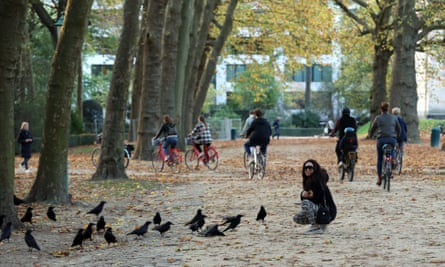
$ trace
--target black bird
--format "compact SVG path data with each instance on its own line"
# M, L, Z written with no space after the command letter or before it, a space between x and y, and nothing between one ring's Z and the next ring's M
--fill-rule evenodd
M78 246L80 246L82 249L83 237L83 233L84 229L79 229L76 235L73 240L71 247Z
M0 228L2 228L4 219L6 216L2 214L0 216Z
M0 238L0 242L6 239L7 239L9 243L9 239L11 235L12 229L12 223L10 222L9 221L3 229L2 228L2 233Z
M31 231L30 229L26 231L24 239L30 250L32 253L32 250L33 248L40 251L40 248L37 243L35 239L32 235L32 229Z
M143 225L137 228L131 232L126 235L134 235L132 234L139 236L145 236L143 235L147 232L149 224L151 224L151 222L150 221L146 221Z
M90 223L86 226L88 227L83 231L83 240L87 240L88 239L92 240L93 226L96 224L94 223Z
M260 222L264 223L264 220L267 215L267 213L263 205L262 204L256 218L256 221L262 221Z
M112 228L110 227L111 228L107 228L107 230L105 232L104 237L106 241L108 244L109 246L110 244L111 243L115 243L117 242L116 238L112 232Z
M153 228L153 230L159 231L161 235L161 236L170 229L170 225L173 225L173 223L169 221L167 221L167 222L161 225L159 225Z
M13 197L14 195L14 205L18 205L26 203L25 202L24 200L19 198L14 194Z
M95 214L97 216L101 213L106 202L107 201L101 201L97 206L88 212L86 213L89 214Z
M159 212L156 212L155 216L153 218L153 224L156 225L160 225L160 224L162 220L162 219Z
M221 236L225 236L225 234L218 229L218 225L216 224L214 224L207 227L202 234L202 235L206 237Z
M202 228L205 223L205 221L204 217L205 217L207 216L203 215L203 218L200 219L196 222L189 226L189 229L193 230L191 231L193 232L201 230Z
M240 224L241 218L244 215L239 214L236 216L229 216L224 218L225 221L224 222L222 225L230 224L222 231L224 232L230 229L234 229Z
M56 221L56 215L54 211L54 207L50 206L49 208L48 206L47 214L48 218L54 221Z
M98 232L102 230L105 230L105 227L106 223L103 216L100 216L100 217L96 225L96 231Z
M32 224L32 216L33 216L32 212L33 208L32 207L28 207L24 215L21 219L22 222L30 222L28 223Z
M189 222L185 223L185 225L191 225L195 223L199 220L204 218L208 216L202 214L202 210L200 209L198 209L196 214L195 215Z

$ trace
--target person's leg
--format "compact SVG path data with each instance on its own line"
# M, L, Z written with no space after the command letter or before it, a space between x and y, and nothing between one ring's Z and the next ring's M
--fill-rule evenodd
M382 145L384 144L383 139L384 138L379 138L376 143L377 159L377 172L379 179L379 181L381 181L382 167L383 156L383 152Z
M337 157L337 164L341 162L341 157L340 144L340 140L338 140L336 144L335 150Z
M250 148L252 145L251 141L249 140L247 141L246 141L244 145L245 151L250 158L251 154Z
M162 145L165 158L165 160L168 156L168 149L169 143L167 138L163 143L163 145Z
M29 158L27 157L25 157L23 163L24 167L25 165L25 170L28 170L29 166L28 165Z

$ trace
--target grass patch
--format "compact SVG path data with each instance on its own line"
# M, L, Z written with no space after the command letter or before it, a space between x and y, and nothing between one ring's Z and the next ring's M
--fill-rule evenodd
M432 128L437 127L441 125L445 126L445 120L427 119L420 119L419 122L419 130L420 134L430 134L432 129ZM367 135L369 128L371 123L369 122L359 127L359 128L357 132L358 135Z

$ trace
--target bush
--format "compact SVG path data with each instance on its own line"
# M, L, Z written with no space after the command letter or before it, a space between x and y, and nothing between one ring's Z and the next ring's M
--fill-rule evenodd
M309 111L305 111L297 114L293 114L292 117L292 123L298 128L316 128L320 127L320 116L317 114L313 112Z

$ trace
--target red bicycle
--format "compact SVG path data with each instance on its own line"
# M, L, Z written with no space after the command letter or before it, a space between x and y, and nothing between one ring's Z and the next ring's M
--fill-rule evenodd
M215 170L218 166L219 156L218 152L215 146L212 145L208 146L204 146L204 153L200 157L200 153L196 146L193 146L193 140L190 138L186 138L185 141L187 145L192 145L192 148L187 150L185 154L185 164L189 170L198 169L200 161L211 170Z
M181 167L183 162L183 156L181 151L178 147L169 149L169 156L167 160L162 145L162 140L158 139L152 139L152 145L154 146L158 145L158 150L153 152L152 159L152 165L156 173L162 172L166 164L172 172L178 173L181 171Z

